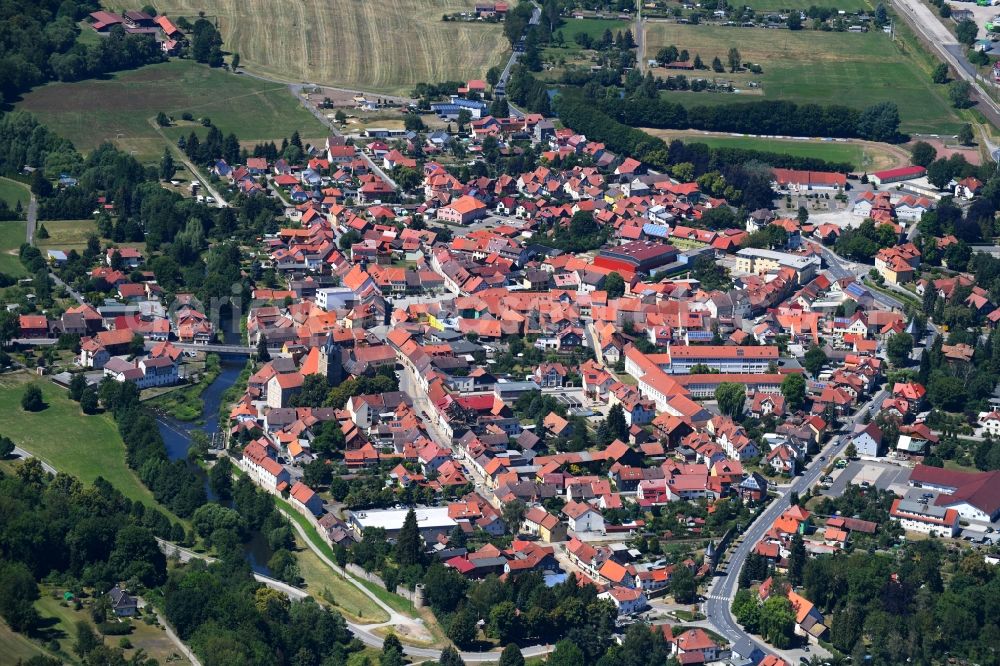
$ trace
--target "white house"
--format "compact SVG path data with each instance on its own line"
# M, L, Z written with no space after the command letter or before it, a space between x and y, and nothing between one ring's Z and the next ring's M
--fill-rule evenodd
M873 457L877 457L881 454L882 434L880 428L876 423L872 422L866 425L860 424L856 426L851 442L855 447L859 456Z
M604 519L600 512L589 505L581 502L570 501L563 508L563 512L567 517L567 521L570 528L576 532L603 532L605 529Z
M980 412L978 418L978 423L982 431L981 436L989 435L994 438L1000 435L1000 412Z
M629 615L643 611L649 605L643 591L639 589L635 589L624 587L614 587L607 591L597 596L600 598L610 600L616 607L619 615Z
M904 499L895 499L890 510L890 516L899 521L903 528L908 531L917 532L940 537L953 537L961 531L959 524L959 513L954 509L947 508L928 503L922 503Z
M252 441L244 449L241 457L236 464L242 469L259 485L272 492L278 491L279 487L287 487L290 480L290 476L287 470L275 460L270 457L268 449L258 441Z

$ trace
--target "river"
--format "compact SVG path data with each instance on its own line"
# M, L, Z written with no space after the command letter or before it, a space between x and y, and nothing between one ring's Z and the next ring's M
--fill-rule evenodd
M169 456L171 460L186 459L191 440L191 433L200 430L207 434L210 438L218 432L221 403L223 394L236 382L245 365L245 360L222 357L220 374L201 394L204 403L203 420L205 425L199 426L192 423L182 422L165 415L157 415L157 422ZM255 572L270 576L267 563L271 556L271 552L263 535L255 531L250 541L244 544L244 550L248 561ZM205 485L209 499L215 499L209 487L207 475L202 468L192 463L191 466Z

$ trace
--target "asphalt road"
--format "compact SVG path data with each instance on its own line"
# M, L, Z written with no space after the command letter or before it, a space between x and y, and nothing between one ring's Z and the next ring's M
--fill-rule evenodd
M864 264L851 262L841 257L828 248L818 243L814 243L815 247L819 248L826 263L830 274L837 280L849 277L859 280L873 267ZM893 297L873 289L869 289L875 301L884 307L901 310L905 309L904 303Z
M738 576L746 558L754 547L771 527L778 516L790 506L789 497L791 491L796 491L801 497L816 483L828 461L841 454L849 439L837 435L831 439L818 455L827 457L825 461L820 461L819 457L783 491L782 495L773 501L745 532L742 541L731 553L725 575L716 578L708 593L704 606L707 618L716 631L734 644L752 643L766 652L775 652L770 646L762 645L737 624L731 612L732 601L738 589ZM885 390L881 390L859 408L853 417L848 419L849 431L863 419L864 413L882 401L888 394Z
M29 245L33 243L37 221L37 200L34 194L32 194L30 200L27 213L27 222L26 227L27 233L26 240Z

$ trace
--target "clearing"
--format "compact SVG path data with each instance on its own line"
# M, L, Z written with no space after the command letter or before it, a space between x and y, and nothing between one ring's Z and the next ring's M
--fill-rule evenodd
M764 69L760 76L744 71L733 74L701 70L698 74L655 68L654 73L660 76L679 73L730 82L744 93L735 94L704 92L664 92L666 98L686 105L736 103L758 99L785 99L799 103L842 104L862 108L884 101L894 101L899 108L902 131L921 133L956 133L962 123L947 99L947 88L931 83L926 54L918 51L911 34L900 25L895 42L882 32L862 33L774 30L705 25L694 26L661 22L646 22L645 58L653 58L660 49L672 44L702 58L708 66L716 56L728 67L727 54L733 46L741 53L743 64L758 64ZM750 81L758 82L761 88L750 88Z
M646 132L665 140L680 139L688 143L703 143L712 147L729 147L774 152L795 156L816 158L834 162L850 162L856 170L878 170L908 165L910 157L908 150L888 144L856 140L838 141L779 139L755 136L744 136L716 133L705 133L696 131L666 130L643 128Z
M44 85L26 94L18 107L36 114L42 122L86 152L106 141L112 141L122 150L133 151L141 161L158 162L165 144L149 121L160 111L179 119L182 113L189 112L196 118L207 117L225 134L234 132L242 142L279 141L297 129L303 136L326 136L327 129L299 103L286 86L210 68L192 61L175 60L117 74L106 79Z
M88 236L97 234L96 220L91 219L83 220L48 220L38 223L46 228L49 234L49 239L39 239L37 233L35 245L43 252L50 249L57 249L66 251L75 250L81 254L86 248Z
M474 0L304 0L284 4L278 12L271 0L163 0L155 5L160 12L175 16L195 17L202 9L209 19L218 20L226 51L240 53L242 67L259 74L292 82L311 82L376 92L408 94L416 83L483 78L490 67L499 64L509 49L500 23L442 21L442 15L474 10Z
M57 469L78 477L82 483L90 485L100 475L127 497L162 512L175 522L180 520L156 501L125 463L125 447L110 414L84 415L78 404L70 400L65 390L45 379L37 378L25 371L0 376L0 433L10 438L19 446L49 463ZM39 412L25 412L19 405L24 390L31 383L41 388L47 408Z

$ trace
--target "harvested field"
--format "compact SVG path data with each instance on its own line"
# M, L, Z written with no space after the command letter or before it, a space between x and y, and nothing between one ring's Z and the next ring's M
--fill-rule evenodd
M416 83L483 78L488 67L499 64L509 50L500 23L442 22L442 15L474 9L473 0L301 0L276 7L271 0L165 0L157 3L157 9L172 16L194 16L203 9L208 17L218 19L226 51L240 53L242 66L249 71L291 82L310 82L376 92L408 93Z
M185 60L174 60L118 74L107 79L44 85L25 95L18 107L35 113L49 127L84 151L91 150L105 141L112 141L122 149L132 151L143 161L159 161L165 143L148 121L160 111L179 118L181 113L190 112L195 118L208 117L225 133L234 132L243 142L279 141L298 129L303 136L325 136L326 128L301 105L285 86L233 74Z

